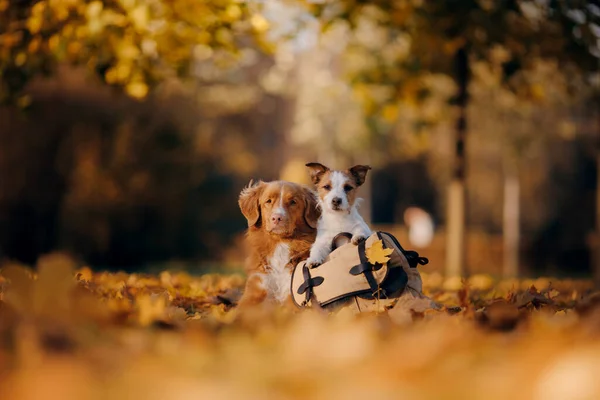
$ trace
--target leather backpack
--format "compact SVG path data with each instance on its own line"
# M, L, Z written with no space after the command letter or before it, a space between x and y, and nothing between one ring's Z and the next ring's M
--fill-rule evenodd
M420 294L422 290L422 281L416 266L428 264L428 258L420 257L417 252L405 250L394 236L385 232L376 232L357 245L350 243L351 234L342 232L332 241L332 251L323 264L313 268L307 268L304 261L298 263L292 272L291 291L293 301L299 307L311 306L316 302L322 307L345 303L354 303L358 311L371 310L374 301L383 301L387 304L394 305L393 299L399 298L407 286ZM383 264L369 262L365 251L378 240L382 241L384 249L392 249L389 260ZM340 241L345 243L339 246Z

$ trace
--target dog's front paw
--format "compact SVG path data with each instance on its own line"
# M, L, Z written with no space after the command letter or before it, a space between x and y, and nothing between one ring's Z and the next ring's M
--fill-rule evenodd
M322 260L320 260L309 258L304 265L311 269L316 267L322 264Z
M360 234L358 235L353 235L351 239L351 243L355 245L357 245L361 242L367 239L366 238L366 237Z

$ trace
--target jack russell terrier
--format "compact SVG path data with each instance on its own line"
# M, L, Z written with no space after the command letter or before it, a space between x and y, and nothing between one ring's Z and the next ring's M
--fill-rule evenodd
M313 268L321 264L330 253L333 239L340 233L347 232L352 234L351 242L355 245L364 240L373 233L358 212L358 200L356 196L357 188L363 184L370 166L358 165L343 171L333 170L319 163L307 163L312 181L317 188L318 196L318 203L321 210L321 215L317 223L317 234L316 239L310 250L310 254L306 264L309 268Z

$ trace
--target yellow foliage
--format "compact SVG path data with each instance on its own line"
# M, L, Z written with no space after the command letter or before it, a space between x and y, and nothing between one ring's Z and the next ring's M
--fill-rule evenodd
M15 65L18 66L23 66L27 60L27 56L25 53L21 52L15 58Z
M225 10L224 15L224 19L229 22L233 22L238 20L242 17L242 13L241 9L238 4L230 4Z
M543 85L537 83L532 85L531 85L530 89L531 95L532 96L534 100L543 100L545 97L545 89Z
M250 14L246 5L236 0L211 1L207 0L158 0L150 2L128 1L109 2L96 0L88 2L77 0L41 0L30 6L20 5L27 14L25 21L13 20L15 13L0 16L0 78L4 68L14 65L27 69L34 75L39 72L40 60L57 63L67 60L75 64L85 65L92 71L106 71L102 77L109 84L121 87L130 96L140 99L146 97L154 83L176 74L187 74L189 64L198 53L189 51L200 43L209 48L211 53L217 48L236 53L240 36L254 36L261 47L267 48L262 36L269 28L269 22L259 13ZM13 5L5 0L0 0L0 10L8 10ZM0 92L0 98L12 94ZM130 82L131 75L137 77L135 82ZM7 89L0 85L0 90ZM36 57L31 56L35 51Z
M41 17L36 15L37 16L32 16L27 22L27 27L31 34L37 34L41 29L43 22Z
M370 247L366 248L365 253L368 260L371 264L385 264L390 260L389 256L393 253L394 249L384 249L382 240L378 240L373 242Z
M93 277L93 274L90 268L86 266L87 267L82 267L76 274L77 279L84 281L91 281Z
M251 18L250 21L254 29L258 32L264 32L268 30L270 26L269 22L262 15L258 14L254 14Z
M398 106L394 104L388 104L383 108L382 115L383 119L389 123L392 123L396 121L398 117Z
M91 19L94 18L98 18L103 9L103 5L102 1L91 1L87 6L86 10L86 14L87 18Z
M139 5L139 6L133 9L130 14L130 17L134 24L134 25L138 31L143 31L147 26L149 18L147 6L143 5Z

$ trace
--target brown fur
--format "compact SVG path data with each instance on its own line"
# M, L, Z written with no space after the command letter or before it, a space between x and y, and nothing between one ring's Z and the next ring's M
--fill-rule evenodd
M300 261L307 258L312 244L316 235L316 225L319 215L316 204L316 200L310 189L301 185L282 181L274 182L260 182L244 189L240 194L239 205L242 212L247 219L249 228L246 234L246 271L248 278L244 294L240 302L240 306L258 304L265 300L268 294L262 286L258 273L267 274L267 261L272 255L279 243L286 242L290 248L290 262L288 266L291 275L291 268ZM279 204L282 193L283 197L282 206L286 209L288 216L283 222L283 226L277 229L270 222L272 209Z

